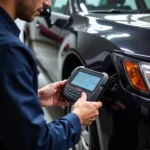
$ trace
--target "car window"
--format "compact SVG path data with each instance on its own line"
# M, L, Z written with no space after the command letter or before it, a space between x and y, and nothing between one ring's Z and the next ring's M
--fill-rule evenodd
M81 4L83 5L84 4L88 11L93 10L103 10L118 9L133 10L138 10L143 9L143 5L147 6L146 7L145 9L150 8L150 0L79 0L79 4L81 5Z
M60 13L64 13L65 11L65 10L68 0L52 0L52 11Z
M123 5L124 6L131 6L129 7L133 10L137 10L137 6L135 0L126 0Z
M92 0L86 0L86 4L88 5L92 5L96 7L98 7L101 1L102 0L96 0L90 1Z
M150 8L150 0L145 0L146 5L149 10Z
M134 0L101 0L101 3L98 4L101 5L103 7L104 6L105 8L105 5L107 9L107 7L110 8L110 7L113 8L117 9L115 8L123 9L127 9L136 10L137 8L136 1Z

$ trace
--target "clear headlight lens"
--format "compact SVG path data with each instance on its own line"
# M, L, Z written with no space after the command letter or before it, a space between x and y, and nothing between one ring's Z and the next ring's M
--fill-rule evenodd
M150 91L150 64L148 63L140 63L140 68L143 76L147 85L147 86L149 89Z

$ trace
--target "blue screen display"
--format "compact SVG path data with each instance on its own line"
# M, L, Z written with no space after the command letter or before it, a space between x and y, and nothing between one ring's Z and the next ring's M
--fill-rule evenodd
M72 84L85 89L92 91L94 90L101 79L102 78L86 73L82 72L78 72L78 73L72 81L71 84L72 82Z

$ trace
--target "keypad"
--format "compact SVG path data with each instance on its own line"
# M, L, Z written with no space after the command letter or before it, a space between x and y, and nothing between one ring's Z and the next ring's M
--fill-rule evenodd
M69 88L68 90L68 94L74 97L79 98L81 95L81 93L73 89Z

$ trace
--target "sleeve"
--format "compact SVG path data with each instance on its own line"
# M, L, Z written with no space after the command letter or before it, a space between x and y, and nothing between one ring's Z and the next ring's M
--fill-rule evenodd
M21 48L19 47L11 47L6 48L0 57L1 61L0 62L0 68L2 68L0 71L0 116L1 120L0 127L0 140L6 145L8 149L27 150L66 150L77 143L79 140L81 131L81 127L79 119L75 114L71 113L66 116L48 124L45 123L43 112L38 99L36 90L34 90L33 85L33 66L30 66L30 63L28 63L27 58L32 57Z

